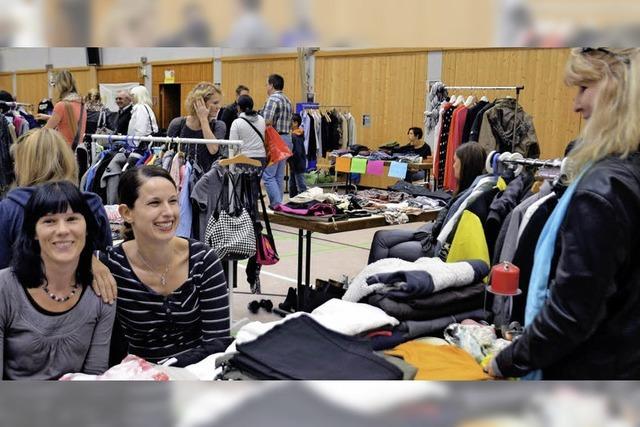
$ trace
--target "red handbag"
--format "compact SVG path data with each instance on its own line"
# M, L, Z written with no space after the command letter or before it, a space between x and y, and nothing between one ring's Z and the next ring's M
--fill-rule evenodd
M265 149L267 153L268 165L275 164L294 155L280 135L272 126L268 126L265 131Z
M266 208L266 205L264 201L264 196L260 187L259 194L262 208L264 216L263 215L267 233L258 233L257 238L256 262L260 265L275 265L279 260L279 255L278 255Z

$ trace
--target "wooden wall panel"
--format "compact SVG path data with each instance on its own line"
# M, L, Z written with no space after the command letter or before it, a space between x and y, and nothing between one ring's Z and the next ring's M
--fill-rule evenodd
M37 71L31 72L17 73L17 89L15 95L20 102L24 102L32 104L35 106L44 98L48 98L48 76L46 71Z
M540 145L542 158L553 158L562 156L567 143L578 135L580 127L580 116L572 111L575 89L566 87L563 81L565 63L568 56L568 49L478 49L446 51L443 56L442 81L451 86L505 86L524 85L525 89L521 92L520 103L526 112L532 116ZM479 91L474 94L478 96L485 94L491 99L507 96L515 96L515 93L499 91ZM466 95L472 94L470 91L457 92Z
M86 96L88 92L92 87L96 87L95 83L92 78L91 73L89 68L85 68L87 69L70 70L76 80L76 84L78 92L82 97Z
M427 57L426 52L413 52L405 54L371 54L355 56L321 56L316 58L315 89L317 102L326 105L348 105L357 122L357 143L375 148L390 141L397 141L402 144L406 143L408 128L414 126L422 127L423 120ZM363 113L371 116L371 127L367 128L362 126Z
M289 97L295 108L295 103L302 101L303 96L301 91L297 57L291 57L262 59L258 57L239 60L230 58L222 58L222 89L225 95L225 104L229 104L235 101L235 89L241 84L247 86L254 101L254 106L257 110L262 108L267 98L266 87L268 76L275 73L281 75L285 81L284 93Z
M108 84L109 83L127 83L136 82L143 83L143 80L140 78L137 65L122 67L123 66L112 67L99 67L97 70L97 77L98 83Z
M4 90L12 94L13 94L13 73L8 73L6 74L0 74L0 90Z
M172 63L152 63L152 95L154 103L154 109L156 117L160 117L160 108L159 103L160 86L164 81L164 70L171 69L175 71L175 83L181 85L180 115L187 115L184 105L188 92L198 83L202 81L212 82L213 78L213 59L204 61L198 60L191 62L183 61ZM165 127L168 123L160 125Z

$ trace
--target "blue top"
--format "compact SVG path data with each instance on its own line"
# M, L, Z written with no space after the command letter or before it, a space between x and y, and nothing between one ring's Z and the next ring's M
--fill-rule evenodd
M24 209L29 199L35 190L35 187L20 187L12 190L8 193L6 198L0 201L0 270L9 266L12 258L12 247L22 229L24 214ZM108 218L100 197L93 193L85 192L83 193L91 211L95 216L100 232L97 243L99 249L104 249L112 244L112 240L110 227Z

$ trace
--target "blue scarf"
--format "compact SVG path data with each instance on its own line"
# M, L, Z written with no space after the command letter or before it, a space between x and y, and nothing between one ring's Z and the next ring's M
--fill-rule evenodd
M534 257L534 263L531 275L525 310L525 326L530 325L541 310L548 296L548 289L551 266L555 251L556 242L559 230L565 217L571 201L572 197L576 190L578 183L589 168L587 165L582 171L569 187L568 187L545 224L536 246ZM541 371L533 371L522 379L542 379Z

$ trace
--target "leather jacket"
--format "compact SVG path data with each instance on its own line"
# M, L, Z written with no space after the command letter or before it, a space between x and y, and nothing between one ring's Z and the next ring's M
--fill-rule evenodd
M608 157L595 164L579 183L559 232L553 261L547 299L543 308L521 337L497 356L494 362L503 377L522 376L531 370L542 369L544 379L640 379L640 153L636 152L627 158Z

